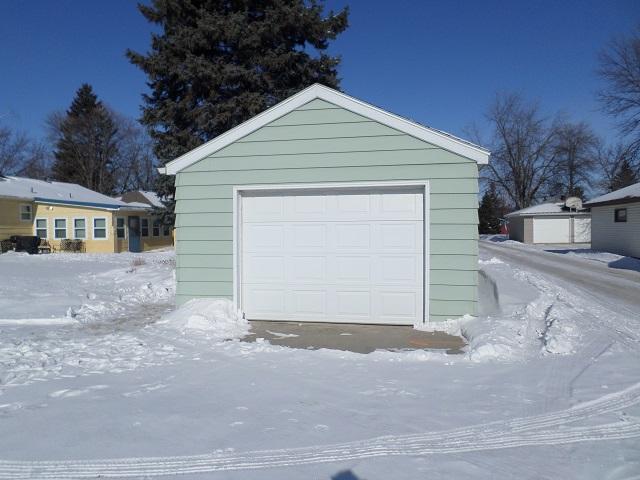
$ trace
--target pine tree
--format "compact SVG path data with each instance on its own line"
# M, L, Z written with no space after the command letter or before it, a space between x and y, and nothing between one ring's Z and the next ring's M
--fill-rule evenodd
M139 5L139 10L146 19L160 27L162 33L153 35L151 51L145 55L128 50L126 56L146 73L151 93L144 96L142 123L147 126L155 143L154 151L161 165L214 138L313 83L322 83L333 88L338 88L337 67L341 58L325 54L329 42L348 27L348 9L323 16L322 0L238 0L222 2L215 0L153 0L150 5ZM174 177L160 176L156 188L160 196L167 199L165 221L173 221Z
M625 159L620 166L618 170L612 179L609 188L610 191L614 191L634 184L640 181L638 174L632 167L629 160Z
M55 159L52 168L53 175L56 180L80 184L88 188L108 195L112 194L115 186L114 161L118 153L117 136L118 130L111 114L98 99L90 85L84 83L77 91L70 107L62 117L54 117L51 121L51 126L57 139L54 154Z
M500 220L504 213L505 208L504 203L497 191L495 184L491 183L489 187L485 192L481 200L479 208L479 233L484 234L496 234L500 233Z

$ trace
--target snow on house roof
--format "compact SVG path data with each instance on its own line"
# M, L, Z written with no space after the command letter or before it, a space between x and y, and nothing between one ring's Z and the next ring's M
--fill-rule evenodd
M640 202L640 182L635 184L634 184L595 198L585 203L590 206L598 204L609 203L625 203L636 199Z
M148 208L148 205L132 205L115 198L112 198L84 187L75 183L56 182L45 180L38 180L31 178L7 176L0 176L0 197L14 198L43 203L51 203L117 210L121 208Z
M162 202L160 198L155 192L151 191L144 191L140 190L140 192L144 197L148 199L150 204L155 207L164 208L164 204Z
M0 176L0 197L15 198L39 202L65 204L110 209L117 209L128 206L124 202L99 193L77 184L33 179L13 176Z
M570 210L566 208L564 202L556 202L552 203L545 203L528 207L523 209L512 212L506 215L506 217L517 216L547 215L553 215L570 213ZM587 212L583 210L578 210L576 213L575 209L572 213L586 214Z

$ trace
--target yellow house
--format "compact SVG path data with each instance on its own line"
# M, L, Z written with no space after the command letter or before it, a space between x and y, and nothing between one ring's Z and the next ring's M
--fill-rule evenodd
M152 214L153 204L149 201L128 201L109 197L76 184L38 180L12 176L0 177L0 240L6 240L13 236L36 236L54 252L70 250L97 253L110 253L128 251L138 252L173 245L172 227L163 224Z

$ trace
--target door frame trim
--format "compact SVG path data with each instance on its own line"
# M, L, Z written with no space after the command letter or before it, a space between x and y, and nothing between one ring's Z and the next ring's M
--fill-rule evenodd
M233 300L234 308L244 314L242 309L241 286L242 201L243 194L254 192L262 192L295 191L308 192L317 190L327 192L334 190L368 189L383 188L421 188L423 195L423 263L422 267L423 275L423 315L422 322L414 323L414 329L425 329L430 325L429 318L430 254L430 185L429 180L412 180L410 181L379 181L339 182L280 184L262 184L233 186L233 207L232 211L233 219Z

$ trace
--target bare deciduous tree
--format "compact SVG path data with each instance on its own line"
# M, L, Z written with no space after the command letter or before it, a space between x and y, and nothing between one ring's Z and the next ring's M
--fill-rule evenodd
M598 72L608 85L597 94L604 110L614 116L618 122L622 135L630 135L630 147L636 150L640 149L640 25L629 37L622 37L612 41L607 49L600 54L600 67Z
M587 190L592 185L594 169L596 162L598 139L589 126L585 122L573 123L565 121L558 123L555 127L555 135L554 150L557 167L556 174L553 181L552 193L558 195L583 197Z
M527 102L518 94L502 94L497 96L495 101L488 110L487 118L493 130L490 148L492 153L488 168L488 180L496 183L517 209L528 207L538 198L544 195L558 171L554 146L556 135L554 124L542 117L536 104Z
M24 133L13 132L8 126L0 127L0 175L10 175L27 176L42 179L48 177L50 172L49 163L49 156L47 150L43 144L35 142L27 137Z
M153 151L153 144L147 133L138 123L131 119L114 112L111 112L118 126L118 155L115 162L119 173L116 178L116 190L119 194L133 190L152 190L157 177L156 160Z
M621 188L619 184L619 177L623 174L625 170L629 170L633 175L640 179L640 155L637 148L635 148L631 145L620 143L614 146L608 146L601 142L597 145L595 157L595 163L600 173L600 178L598 184L601 191L608 192Z

